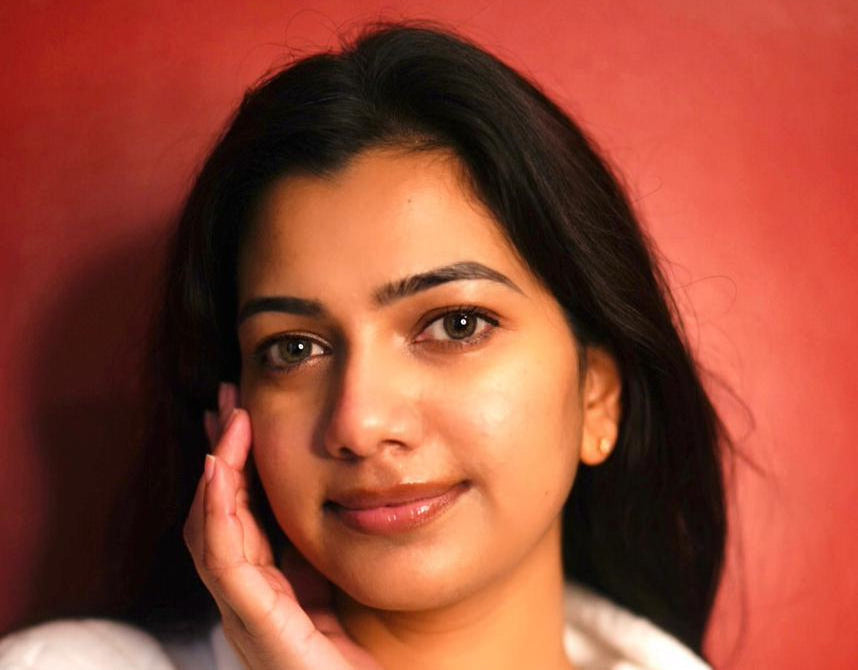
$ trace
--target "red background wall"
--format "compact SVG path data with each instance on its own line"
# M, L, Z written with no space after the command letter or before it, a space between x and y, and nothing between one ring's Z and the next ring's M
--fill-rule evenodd
M853 335L858 255L856 169L858 165L858 6L849 0L796 0L616 2L416 2L271 0L266 2L64 2L41 0L0 6L0 145L0 266L3 324L0 334L0 632L27 621L109 601L106 574L118 550L102 533L112 513L125 506L123 480L136 466L141 354L165 234L193 172L245 87L288 54L334 43L338 29L366 19L416 17L442 20L470 35L538 80L582 122L624 174L635 201L665 257L700 360L737 392L751 414L716 386L716 394L742 449L758 467L738 459L732 488L735 516L729 565L708 645L723 668L846 668L858 660L857 480L856 351Z

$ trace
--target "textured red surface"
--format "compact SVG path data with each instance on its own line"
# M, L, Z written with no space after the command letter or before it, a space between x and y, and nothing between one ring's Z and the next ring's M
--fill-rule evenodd
M728 571L708 645L720 667L847 668L858 658L858 573L851 564L858 551L857 357L854 339L858 277L858 235L853 220L858 207L858 9L850 0L727 2L667 0L657 3L521 2L402 2L393 12L385 2L53 2L46 0L0 6L0 144L0 278L4 313L0 339L0 463L0 630L106 597L100 575L114 550L101 537L112 510L123 504L121 482L138 456L129 447L140 424L138 385L141 347L166 231L192 172L246 86L289 53L331 43L342 26L373 18L421 17L447 21L533 75L581 121L620 169L668 265L698 356L743 398L755 422L724 393L716 393L742 448L764 470L760 475L738 461L734 489L736 520Z

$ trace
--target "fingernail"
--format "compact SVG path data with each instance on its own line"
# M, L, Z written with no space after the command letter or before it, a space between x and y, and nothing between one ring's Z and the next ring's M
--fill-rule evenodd
M207 454L205 458L204 470L205 478L207 483L211 481L214 475L215 469L215 457L211 454Z

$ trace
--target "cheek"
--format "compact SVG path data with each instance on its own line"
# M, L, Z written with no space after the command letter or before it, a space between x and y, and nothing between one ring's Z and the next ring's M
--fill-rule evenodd
M317 512L323 484L312 449L316 415L313 399L291 396L273 389L257 389L250 392L243 399L251 418L253 433L253 455L258 473L272 509L282 529L294 540L296 535L306 531L309 521Z
M449 445L467 473L483 491L489 503L506 514L517 514L528 506L521 501L544 500L547 507L561 507L571 487L577 465L581 430L581 415L575 354L544 356L537 351L527 355L499 351L499 358L454 379L447 379L439 396L435 428L441 435L441 442Z

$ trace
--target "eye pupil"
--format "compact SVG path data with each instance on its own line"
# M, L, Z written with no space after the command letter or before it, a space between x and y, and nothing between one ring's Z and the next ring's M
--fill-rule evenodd
M446 333L453 339L463 339L473 335L476 329L476 318L471 314L460 312L448 314L444 318L444 328Z

